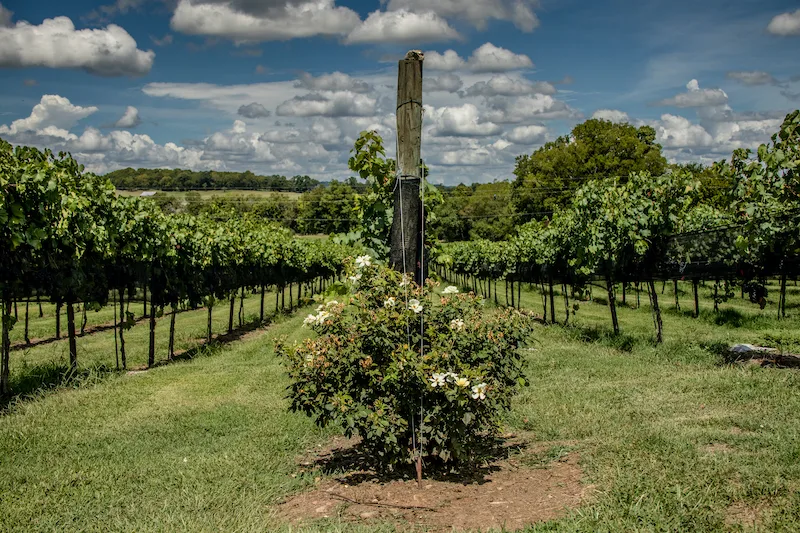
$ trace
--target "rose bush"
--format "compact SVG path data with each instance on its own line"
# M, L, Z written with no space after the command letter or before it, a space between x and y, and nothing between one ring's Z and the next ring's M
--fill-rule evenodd
M303 323L319 334L300 343L278 345L278 353L286 358L292 383L290 389L291 409L314 417L319 427L338 423L348 437L358 435L380 465L390 468L413 460L415 445L422 456L448 462L470 462L482 441L500 431L500 413L509 409L512 396L524 383L523 360L518 348L531 335L532 317L515 310L485 310L482 300L471 294L460 294L455 287L447 287L440 296L435 291L436 284L430 280L420 287L400 273L382 266L365 256L349 262L346 282L329 302L321 302L315 314L309 315Z

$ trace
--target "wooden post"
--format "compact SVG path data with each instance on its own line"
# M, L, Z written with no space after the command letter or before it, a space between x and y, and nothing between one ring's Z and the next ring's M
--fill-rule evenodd
M177 309L174 303L171 307L172 312L171 314L170 323L169 342L168 359L171 360L174 358L174 349L175 327Z
M152 292L151 291L149 324L149 335L148 358L148 368L152 368L154 366L155 358L155 338L156 316L156 309Z
M424 215L420 194L421 178L422 84L422 65L424 56L421 52L412 50L407 53L405 59L399 61L398 68L397 109L397 182L394 193L394 212L390 238L390 265L397 270L413 275L416 283L422 283L424 275L420 268L420 262L422 249L421 230Z
M73 303L70 300L67 304L67 321L69 345L70 368L72 372L77 372L77 354L75 334L75 320Z

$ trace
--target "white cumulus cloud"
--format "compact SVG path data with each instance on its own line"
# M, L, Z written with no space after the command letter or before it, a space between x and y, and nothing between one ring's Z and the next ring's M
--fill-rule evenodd
M475 50L470 57L468 61L468 66L473 72L490 73L496 73L533 67L533 63L527 55L514 53L507 49L493 45L492 43L487 42Z
M111 24L104 29L88 29L76 30L72 20L66 17L57 17L52 19L46 19L39 25L33 25L25 21L21 21L12 26L0 27L0 67L37 67L82 69L94 74L105 76L139 76L150 72L156 54L152 50L144 51L137 48L137 43L126 30L119 26Z
M136 107L131 106L127 106L126 110L119 120L115 123L115 127L120 128L133 128L137 126L141 123L138 110Z
M460 37L457 31L450 26L446 21L435 13L430 11L420 13L404 10L383 12L379 11L372 12L363 23L352 30L344 41L349 44L364 43L383 43L387 42L405 44L429 42L449 41Z
M666 148L705 147L711 146L714 140L712 136L700 125L694 124L684 117L668 114L663 114L660 121L656 126L656 137L658 142Z
M722 89L701 89L697 80L693 79L686 85L688 92L678 94L671 98L660 101L657 105L666 106L673 106L682 108L715 106L727 104L728 96Z
M81 120L96 112L98 108L93 106L85 107L73 105L67 98L57 95L43 95L39 103L34 106L30 115L26 118L15 120L9 125L0 125L0 134L14 136L27 132L43 135L65 138L71 137L68 130Z
M619 110L607 109L599 109L592 114L592 118L605 120L617 123L623 123L630 122L628 114L624 112Z
M463 82L459 76L451 73L446 73L436 77L427 79L423 81L423 89L427 92L444 92L453 93L459 90L463 86Z
M528 121L535 121L564 118L579 118L580 114L571 108L564 102L556 99L549 95L537 94L530 96L523 96L514 98L500 97L489 100L489 109L486 114L486 118L494 123L503 124L520 123Z
M308 73L301 73L299 78L294 83L294 87L318 91L350 91L358 93L366 93L372 91L372 86L363 80L359 80L341 72L337 71L329 74L325 74L315 77Z
M389 11L398 10L405 10L416 12L431 11L443 17L465 19L479 29L485 29L489 20L511 21L519 29L529 33L539 26L539 21L533 9L536 4L533 0L390 0L387 7Z
M281 9L260 13L247 12L239 10L229 2L221 3L194 3L189 0L180 0L171 19L171 27L176 31L188 34L221 37L241 42L275 41L319 35L337 36L347 34L362 22L356 12L348 8L335 5L334 0L313 0L298 4L288 3Z
M460 106L452 106L437 108L426 114L426 118L432 122L434 126L433 134L439 136L486 136L499 134L503 129L498 125L481 119L479 110L474 104L468 103Z
M449 71L458 70L464 68L467 63L453 50L448 50L443 53L432 51L426 52L424 63L426 69Z
M252 102L252 103L245 105L240 106L237 111L237 114L246 118L250 118L252 119L269 117L272 113L263 106L263 105L256 102Z
M788 12L775 16L768 25L767 30L771 34L783 36L800 35L800 9L793 12Z
M342 91L330 94L312 93L297 96L280 104L277 109L277 114L281 116L296 116L300 117L321 116L333 117L356 116L368 116L374 114L377 100L369 96L348 91Z
M505 75L494 76L487 81L480 81L467 88L462 94L467 97L482 96L486 97L501 96L518 96L534 94L546 94L551 95L556 93L556 89L550 82L533 82L524 78Z
M547 128L540 125L531 125L527 126L521 126L513 128L506 136L507 139L515 144L526 145L539 144L545 142L547 137Z

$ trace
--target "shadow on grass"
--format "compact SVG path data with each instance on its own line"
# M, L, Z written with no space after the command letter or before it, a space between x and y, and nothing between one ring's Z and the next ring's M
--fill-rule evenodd
M597 326L570 325L561 327L569 338L588 344L600 344L624 352L631 352L634 348L641 340L629 334L622 333L614 334L612 330Z
M110 375L118 373L114 368L105 364L95 364L88 367L73 370L66 362L51 362L32 366L24 365L20 372L13 377L10 382L11 394L0 397L0 415L22 402L39 398L47 392L56 389L71 388L98 383Z
M472 449L474 459L467 463L458 464L451 462L446 463L435 457L424 459L424 479L429 480L444 481L465 484L482 484L487 482L486 476L501 469L497 463L525 451L527 444L516 440L508 440L498 437L484 439L484 443ZM354 444L347 445L337 448L313 461L313 466L327 475L338 476L338 481L353 485L376 479L382 483L405 479L415 479L416 475L415 465L409 464L397 469L391 470L382 467L376 459L377 455L374 450L370 450L357 439Z
M715 312L711 309L701 309L699 317L695 319L693 308L684 308L677 310L673 306L662 310L663 314L668 315L677 316L689 319L699 320L705 323L733 328L744 328L759 329L774 325L775 321L773 316L764 313L756 314L744 313L737 309L721 307L719 311Z

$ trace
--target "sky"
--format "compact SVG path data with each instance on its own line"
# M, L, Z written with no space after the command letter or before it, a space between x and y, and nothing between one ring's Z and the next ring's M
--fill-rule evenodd
M361 130L376 130L384 139L389 157L394 155L397 63L409 49L424 50L422 154L434 183L451 184L511 179L515 159L570 131L574 125L592 117L653 127L669 161L707 163L728 157L735 147L755 148L777 130L785 114L800 105L800 3L780 0L680 0L643 2L630 0L137 0L0 0L0 138L15 143L68 151L91 171L101 173L127 167L252 171L263 174L308 175L321 180L346 179L348 154Z

